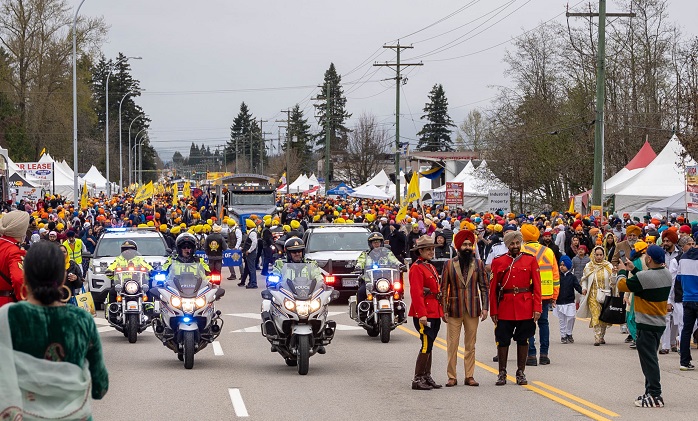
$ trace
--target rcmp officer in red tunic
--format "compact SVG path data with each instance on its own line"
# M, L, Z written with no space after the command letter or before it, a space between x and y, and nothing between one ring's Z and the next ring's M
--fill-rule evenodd
M412 317L414 325L420 335L421 347L416 361L415 374L412 384L412 389L419 390L428 390L442 388L431 378L432 350L433 344L439 332L440 324L444 314L441 304L440 281L437 269L428 261L434 258L435 248L434 238L424 235L417 240L412 250L418 255L417 260L410 266L409 275L411 303L408 315Z
M541 314L542 308L541 281L538 264L535 257L520 250L523 238L521 233L517 231L510 231L504 237L504 242L510 252L493 260L492 265L492 277L490 287L490 314L495 326L495 338L497 342L498 354L499 374L495 385L505 385L508 351L512 338L517 344L517 362L516 381L518 385L526 385L527 381L524 372L528 349L528 339L535 334L536 323Z

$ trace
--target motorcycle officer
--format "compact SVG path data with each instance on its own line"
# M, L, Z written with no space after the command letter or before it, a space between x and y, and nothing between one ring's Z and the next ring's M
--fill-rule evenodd
M305 243L299 238L293 237L285 242L284 247L286 254L286 261L280 259L275 262L272 270L272 274L281 276L284 263L309 263L311 267L310 273L302 273L298 275L314 279L319 282L324 282L324 278L320 269L315 261L310 259L305 258Z
M130 262L132 262L134 266L144 266L148 271L152 271L152 266L144 260L140 254L136 254L133 252L137 252L137 243L132 240L125 240L120 247L121 253L108 267L106 272L108 277L112 282L112 285L108 294L108 303L110 304L116 302L116 290L113 282L114 272L117 267L128 267ZM153 307L152 302L148 302L145 307L150 317ZM129 251L129 259L123 256ZM107 311L108 306L105 306L105 311Z
M209 267L205 262L203 258L197 258L194 254L197 242L195 236L187 232L179 235L176 241L176 246L177 254L174 256L170 256L162 267L169 274L171 270L175 276L186 271L193 266L187 266L198 263L203 272L198 274L203 278L206 278L210 273Z
M379 247L383 247L384 241L383 235L379 232L372 232L369 236L367 240L369 247L369 251L363 251L357 259L355 267L363 272L367 263L368 253L372 250ZM390 250L387 250L387 261L383 262L374 262L383 265L392 264L400 268L401 273L406 270L406 266L400 262ZM357 304L367 300L366 283L362 276L359 279L359 287L357 293ZM362 316L365 318L365 314L362 315L360 311L359 314L359 318L363 320ZM370 265L373 262L368 262Z

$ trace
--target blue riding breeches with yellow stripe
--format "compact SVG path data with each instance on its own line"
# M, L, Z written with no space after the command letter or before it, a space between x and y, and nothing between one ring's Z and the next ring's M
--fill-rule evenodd
M427 318L427 326L424 326L419 323L419 318L413 317L413 322L416 329L420 336L420 340L421 344L420 349L420 353L425 354L431 353L435 339L437 338L441 322L441 318Z

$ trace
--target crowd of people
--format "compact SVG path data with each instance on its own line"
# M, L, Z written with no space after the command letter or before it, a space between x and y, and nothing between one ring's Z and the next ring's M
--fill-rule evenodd
M84 208L56 196L47 196L35 203L21 201L0 218L0 305L26 300L50 307L82 289L88 261L82 252L93 252L103 230L120 226L159 229L173 251L176 238L186 232L196 239L196 247L207 254L213 270L220 271L223 249L240 249L245 261L239 272L231 270L230 280L240 280L240 287L257 288L257 269L266 275L276 256L275 245L294 237L301 238L309 223L334 224L362 223L383 236L386 245L400 262L409 264L411 307L409 313L422 340L412 385L416 390L440 388L431 375L431 349L442 322L448 323L447 387L457 386L456 357L462 332L465 361L465 385L478 386L473 374L477 326L489 316L495 322L496 354L493 360L500 365L496 385L506 385L507 356L512 339L516 344L516 384L527 384L525 366L551 364L549 316L551 312L560 319L560 344L573 344L575 319L589 317L596 347L605 344L608 325L600 320L602 301L597 298L610 294L624 294L628 346L637 349L648 386L635 403L644 407L663 406L656 354L680 353L680 370L693 370L690 348L698 313L698 251L695 247L698 221L689 222L683 215L632 217L628 214L598 217L569 213L517 214L501 211L481 212L439 205L410 207L404 220L396 220L401 208L395 203L379 200L278 195L277 206L282 210L275 215L253 216L240 222L217 211L206 193L199 197L173 200L171 196L156 196L142 203L134 203L132 195L92 198ZM60 255L62 274L40 279L56 290L68 289L59 296L31 280L25 265L32 253L54 253L53 245ZM93 397L101 396L106 390L106 384L93 383ZM78 363L88 350L83 349L64 360ZM90 371L101 370L99 363L90 365ZM105 380L107 374L92 372Z

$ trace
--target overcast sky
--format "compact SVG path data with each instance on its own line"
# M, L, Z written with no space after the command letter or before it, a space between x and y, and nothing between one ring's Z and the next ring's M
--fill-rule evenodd
M371 66L375 62L395 61L395 52L381 47L400 39L402 44L415 46L413 50L403 50L402 62L423 62L424 66L404 69L408 80L401 93L401 135L416 144L416 132L423 126L420 118L429 91L435 83L443 84L449 103L451 117L458 125L470 109L487 105L496 92L494 85L507 85L502 59L511 39L545 21L565 22L566 0L469 0L465 1L359 0L344 2L330 0L258 1L218 0L87 0L81 8L80 15L101 16L110 27L103 53L113 59L120 51L129 56L142 56L143 60L131 60L132 74L147 91L137 100L152 120L150 141L166 162L177 149L187 156L192 141L212 146L224 145L229 136L229 129L242 101L246 102L254 116L269 121L263 125L268 139L277 139L277 121L286 117L279 112L300 103L313 127L317 126L311 100L317 93L325 71L333 61L341 76L353 121L363 113L374 114L383 126L394 134L395 88L391 81L380 81L395 76L388 68ZM698 2L691 0L672 0L668 17L679 24L684 34L696 35L695 18L698 14ZM570 7L589 3L569 0ZM614 1L610 1L608 12L617 11ZM80 0L70 0L77 7Z

